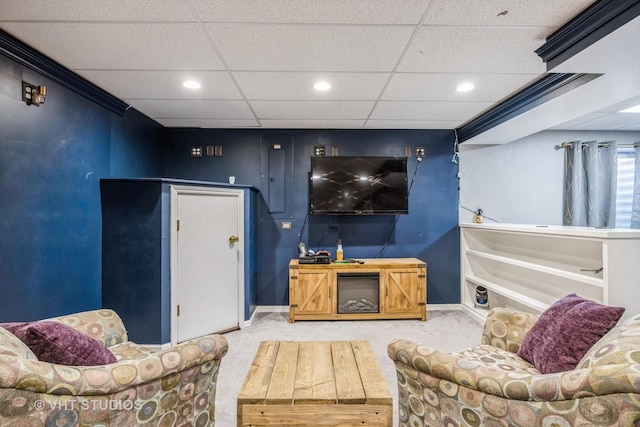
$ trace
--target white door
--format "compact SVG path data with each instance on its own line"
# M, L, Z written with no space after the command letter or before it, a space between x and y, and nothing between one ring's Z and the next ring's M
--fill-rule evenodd
M172 306L175 310L173 314L171 341L177 343L211 333L237 328L240 320L240 293L241 283L239 275L241 271L240 255L242 247L242 191L233 190L183 187L173 188L172 199L172 218L175 222L174 232L175 237L172 241Z

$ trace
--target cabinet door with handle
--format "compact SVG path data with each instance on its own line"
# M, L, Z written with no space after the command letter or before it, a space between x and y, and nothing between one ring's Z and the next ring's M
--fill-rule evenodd
M291 315L302 314L333 314L332 293L333 284L329 270L316 270L306 271L299 269L292 269L290 272L290 283Z
M425 270L421 269L390 269L385 272L383 285L385 306L384 310L385 314L410 315L420 315L426 310L426 278Z

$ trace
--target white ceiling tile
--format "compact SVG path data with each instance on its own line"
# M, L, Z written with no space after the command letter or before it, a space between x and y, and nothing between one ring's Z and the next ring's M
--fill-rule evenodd
M460 121L440 120L368 120L365 126L366 128L389 129L452 129L456 127L460 124Z
M78 73L115 96L120 98L141 99L242 99L242 96L227 72L223 71L137 71L115 70L80 70ZM197 80L201 85L200 89L186 89L182 84L185 80Z
M633 131L640 131L640 121L637 123L621 127L616 130ZM639 143L640 141L640 137L638 141Z
M560 26L594 2L594 0L549 0L527 1L499 0L482 1L474 0L432 0L431 7L424 23L431 25L473 25L496 26L535 26L556 27Z
M80 0L49 1L37 0L2 0L2 6L0 10L0 20L29 20L38 21L42 20L57 21L159 21L163 20L174 21L194 21L194 16L186 2L180 2L173 0L110 0L106 3L102 1Z
M133 100L125 99L124 101L129 103L136 109L158 120L166 118L187 119L253 119L254 117L246 102L233 100L225 101L201 100Z
M397 101L380 101L371 116L371 119L393 119L406 120L433 120L437 121L448 120L465 120L481 112L493 104L490 102L447 102L413 101L409 102Z
M433 73L395 73L385 91L381 99L386 100L465 101L498 101L510 93L526 85L540 76L536 74L488 74L466 73L455 74ZM473 83L475 87L473 91L462 93L456 92L454 88L463 82Z
M508 73L540 74L545 72L545 65L534 51L543 44L539 28L503 28L471 27L422 27L407 52L398 70L403 72Z
M276 99L289 100L374 100L378 98L390 73L337 73L261 72L234 72L233 75L243 93L248 99L257 100L272 100ZM313 84L320 80L329 82L332 88L325 92L318 92L313 88Z
M266 101L256 100L250 102L251 105L259 119L286 120L284 119L305 120L316 119L320 120L337 119L364 119L374 105L374 101Z
M166 127L180 127L203 128L234 128L255 127L259 127L259 123L255 120L219 119L158 119L157 121L162 125Z
M414 24L418 23L428 4L428 0L397 0L391 1L369 0L264 0L260 1L252 0L192 0L202 22L252 22L291 23L366 24Z
M619 102L602 109L598 110L598 112L616 113L622 110L640 105L640 96L634 96L624 100L623 102ZM621 87L628 88L628 85L624 84L625 85ZM624 80L623 83L627 83ZM640 38L640 32L639 35Z
M263 128L295 129L335 129L358 128L362 128L365 120L318 120L314 119L312 120L261 120L261 124Z
M569 129L578 130L608 130L632 127L640 124L640 114L628 113L615 113L611 114L607 114L596 117L591 120L584 120L580 123L572 125Z
M589 5L593 0L542 0L535 2L504 0L259 0L109 0L108 4L94 0L0 0L0 27L166 126L189 127L335 128L455 128L544 74L547 69L534 51L543 44L545 37ZM638 40L639 17L556 68L583 73L603 68L609 77L622 68L628 76L637 76L637 62L627 48ZM600 99L597 95L591 101L599 111L561 126L589 129L608 127L638 131L637 120L603 113L616 113L618 106L633 102L621 96ZM202 81L203 89L190 93L179 85L187 74ZM322 76L333 84L333 90L321 94L310 89L314 80ZM458 95L452 90L461 79L474 81L477 90ZM612 85L610 92L639 97L626 78L627 86Z
M224 68L200 27L192 24L113 23L8 23L1 25L5 30L26 43L33 46L67 67L73 69L125 69L148 70L162 69L167 70L220 70Z
M566 122L559 124L549 129L554 130L566 130L571 129L582 124L590 121L595 120L608 114L609 113L591 113Z
M363 71L367 72L392 71L412 32L412 28L399 26L315 26L293 25L227 24L205 24L225 61L231 70L279 71Z

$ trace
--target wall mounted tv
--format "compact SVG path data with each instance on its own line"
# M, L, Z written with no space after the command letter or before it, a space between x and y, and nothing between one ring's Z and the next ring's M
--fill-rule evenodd
M311 157L310 214L323 215L389 215L408 214L407 159L395 157L349 156L334 156L328 157L319 156Z

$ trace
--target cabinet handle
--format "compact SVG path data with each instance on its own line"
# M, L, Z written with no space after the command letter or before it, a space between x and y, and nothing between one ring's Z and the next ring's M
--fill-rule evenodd
M329 290L328 295L330 300L332 296L332 290L331 286L329 286Z
M385 285L385 297L389 296L388 295L388 285Z

